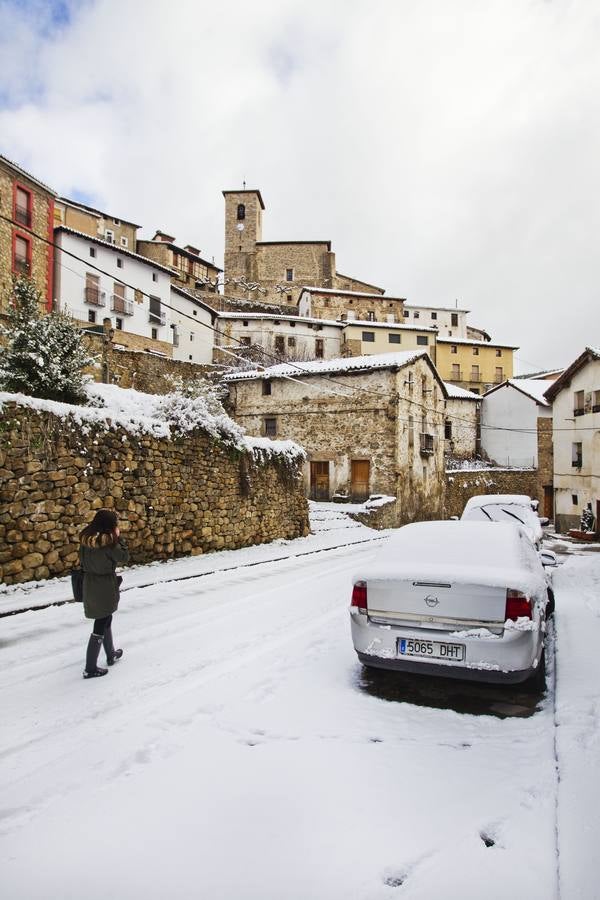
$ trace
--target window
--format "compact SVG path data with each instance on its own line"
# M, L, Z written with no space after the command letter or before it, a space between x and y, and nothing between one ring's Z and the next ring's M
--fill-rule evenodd
M292 268L287 268L286 271L286 281L290 282L294 280L294 273Z
M582 390L574 392L574 415L579 416L584 414L584 392L585 391Z
M458 314L456 313L451 313L451 326L454 327L458 327Z
M290 305L291 304L293 299L292 294L287 294L287 301Z
M473 347L472 349L473 355L477 356L478 354L479 356L479 348L477 347Z
M14 219L17 223L31 229L32 221L32 196L31 192L24 188L18 186L15 188L14 209Z
M600 390L595 390L593 394L593 402L592 411L593 413L600 412Z
M153 327L151 330L151 336L153 340L157 340L158 338L158 329Z
M451 354L457 354L457 345L451 345Z
M84 292L85 302L96 305L101 305L100 282L99 276L91 273L86 273L86 280Z
M119 225L121 224L119 219L114 219L113 217L113 222L115 225Z
M283 336L275 336L275 351L278 356L283 356L285 352L285 344Z
M275 417L267 417L264 421L264 430L265 436L270 437L275 437L277 433L277 421Z
M251 345L251 338L247 336L245 336L240 339L241 346L244 347L250 347Z
M456 363L452 364L452 379L455 380L461 380L461 376L460 365L461 364Z
M113 288L112 305L111 303L112 310L118 313L126 313L125 285L118 282L113 282Z
M500 349L496 349L495 353L496 357L501 357L502 355L502 350Z
M324 356L324 342L322 338L315 338L315 357L318 359L322 359Z
M244 327L248 327L249 323L249 321L247 320L243 320L242 324Z
M93 310L88 310L88 322L93 324L96 323L96 312Z
M409 414L408 421L408 445L410 449L414 447L414 420L413 416Z
M105 241L106 241L110 243L114 243L114 233L113 231L109 229L105 229L104 236Z
M374 342L375 340L375 333L373 332L367 332L363 331L362 334L362 341L365 342Z
M193 311L193 315L196 316L197 316L197 310L194 309Z
M370 321L375 321L375 312L373 311L368 311L367 316L367 320Z
M120 239L120 243L123 248L127 248L128 246L128 238L125 236L121 236Z
M434 438L433 434L422 432L420 435L420 454L426 456L434 454ZM424 422L422 427L425 427Z
M496 367L495 372L495 383L501 383L504 379L503 372L503 368L501 367Z
M414 317L415 319L419 319L420 317L420 313L419 311L415 311L414 313Z
M117 258L117 267L119 268L123 268L123 261L121 258Z
M241 221L245 220L246 211L245 208L245 204L241 203L237 205L237 221Z
M437 312L431 312L431 319L433 320L437 320Z
M151 296L149 299L149 318L151 322L157 322L160 324L164 324L163 313L161 309L161 303L160 298Z
M401 336L400 334L396 334L390 333L392 334L388 334L388 342L391 343L400 344L401 342Z
M408 318L410 314L409 311L405 310L403 312L403 316L404 318Z
M91 258L95 258L96 256L96 248L94 247L90 247L89 250L89 255Z
M444 434L445 440L452 440L452 424L451 420L446 420L444 426Z
M123 319L118 317L117 317L115 321L116 321L116 329L122 331L123 329Z
M295 336L288 336L287 340L288 348L295 348L296 346L296 340Z
M573 442L572 445L572 466L578 468L582 467L582 442Z
M417 345L426 346L428 345L428 340L429 340L427 335L417 335Z
M272 385L271 380L263 379L262 384L262 396L270 396L272 393Z
M158 282L158 274L155 272L153 272L152 275L152 281L154 282Z
M574 506L578 506L578 495L574 494L572 494L572 503Z
M480 374L479 365L472 364L471 379L471 381L475 381L476 382L480 381Z
M171 326L173 334L173 347L179 347L180 340L179 333L179 326L173 323Z
M190 341L191 343L194 339L194 333L192 332L190 332Z
M18 274L29 275L31 270L31 242L29 238L15 233L13 247L13 271Z

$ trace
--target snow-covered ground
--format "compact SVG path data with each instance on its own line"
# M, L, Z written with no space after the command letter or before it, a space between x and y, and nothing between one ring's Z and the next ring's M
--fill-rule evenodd
M0 749L0 882L2 895L12 900L202 898L209 900L376 900L380 898L552 898L558 896L558 872L563 899L597 897L595 850L599 813L597 665L596 643L600 635L600 553L571 556L556 574L557 705L551 677L546 697L530 718L475 716L388 700L366 683L351 646L347 609L352 571L370 558L384 536L346 519L340 510L314 507L316 534L303 540L126 570L127 587L113 629L126 655L103 680L83 681L81 673L89 626L75 603L0 619L2 737ZM56 590L55 582L22 593L38 597Z

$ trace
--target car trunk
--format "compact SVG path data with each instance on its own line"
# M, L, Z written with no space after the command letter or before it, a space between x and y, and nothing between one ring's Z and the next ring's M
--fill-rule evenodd
M505 618L506 588L450 581L444 582L414 581L409 579L387 580L368 580L367 589L367 613L373 619L429 628L433 626L455 628L484 627L489 623L503 623Z

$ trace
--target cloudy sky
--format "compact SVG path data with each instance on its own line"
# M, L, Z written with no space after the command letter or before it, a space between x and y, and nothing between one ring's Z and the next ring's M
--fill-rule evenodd
M600 345L600 276L597 246L600 235L600 4L595 0L260 0L245 4L239 0L67 0L0 0L0 151L61 192L142 224L144 237L161 227L223 264L223 188L259 187L266 203L263 239L332 239L339 271L368 280L413 303L467 307L473 324L486 328L494 338L518 344L521 370L567 364L588 344Z

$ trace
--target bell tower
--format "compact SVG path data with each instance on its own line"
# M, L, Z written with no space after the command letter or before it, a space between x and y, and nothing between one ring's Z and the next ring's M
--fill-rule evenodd
M225 198L225 232L224 275L225 279L244 278L251 281L256 270L256 243L262 241L262 213L265 207L259 190L244 189L237 191L222 191ZM234 289L230 286L230 290L225 292L232 293ZM238 294L246 292L236 290Z

